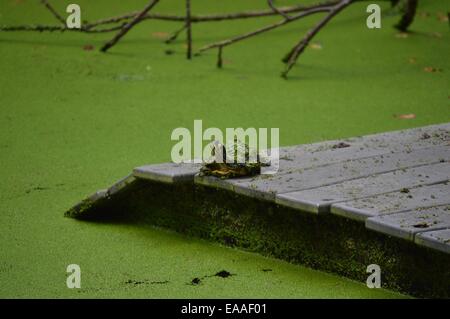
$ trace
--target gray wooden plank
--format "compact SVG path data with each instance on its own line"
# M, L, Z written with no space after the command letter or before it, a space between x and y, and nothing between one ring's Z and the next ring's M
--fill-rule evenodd
M228 189L247 196L269 200L275 200L276 194L309 189L330 185L353 179L370 176L374 174L383 173L400 169L441 162L450 159L450 147L446 145L421 149L405 152L391 153L365 158L345 161L327 165L304 169L300 168L291 169L288 173L284 174L264 175L259 175L253 178L224 180L213 177L200 177L194 179L196 183Z
M390 213L398 212L420 208L450 204L450 183L445 183L428 186L421 186L414 188L408 188L398 191L350 201L334 204L331 207L331 213L337 215L360 221L364 221L369 217Z
M441 251L450 254L450 229L443 229L441 230L429 231L417 234L415 237L415 242L419 245L427 247Z
M133 175L138 178L168 183L178 183L193 182L195 173L198 173L201 165L192 163L163 163L161 164L155 164L138 167L133 170Z
M279 174L264 176L259 176L246 180L240 180L235 183L234 188L236 192L252 196L256 196L257 192L276 194L326 186L349 180L400 169L441 162L450 159L450 146L439 146L430 148L415 150L406 152L390 153L362 159L354 159L323 166L314 167L306 169L294 169L290 170L289 174Z
M398 213L377 216L368 218L365 223L366 228L385 234L404 239L413 241L416 234L426 231L436 230L450 228L450 206L448 205L434 207L414 210Z
M304 168L315 167L352 159L365 158L392 152L400 152L440 145L447 145L450 140L450 123L444 123L445 124L427 126L419 128L383 133L323 142L286 147L280 149L280 169L278 173L282 174L292 168ZM344 143L345 147L338 147L340 143Z
M403 188L410 188L422 185L428 185L445 182L450 178L450 162L436 164L423 166L395 171L357 179L318 188L281 194L276 194L276 202L279 204L315 213L329 213L331 205L336 203L363 198L399 190Z
M305 144L280 148L279 170L276 175L291 174L293 170L298 170L317 167L345 161L372 157L395 152L408 152L416 149L427 148L434 146L443 145L447 146L450 139L450 123L443 123L445 124L434 125L411 129L390 132L336 140L326 141L310 144ZM233 185L248 182L247 178L229 180L225 181L213 178L200 179L199 177L198 182L207 185L233 190ZM349 147L337 147L342 143ZM267 178L267 176L260 176L261 180Z
M223 180L213 177L195 177L196 183L238 192L250 196L264 199L273 200L280 186L290 187L289 192L296 189L292 186L293 172L309 168L314 168L344 161L367 158L395 152L409 152L413 150L440 145L448 146L450 138L450 123L434 125L411 129L337 140L280 148L280 154L279 169L275 178L265 175L258 176L254 179L240 178L229 180ZM258 183L262 184L262 190L258 191ZM342 143L349 147L337 147ZM278 177L281 181L276 186ZM283 175L290 175L286 177L279 177ZM265 186L263 184L276 184Z

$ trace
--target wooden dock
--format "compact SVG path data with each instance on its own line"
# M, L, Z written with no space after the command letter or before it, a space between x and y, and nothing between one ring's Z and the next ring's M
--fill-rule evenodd
M362 280L365 276L363 266L378 262L387 272L385 278L391 280L387 287L420 296L450 297L450 123L419 128L317 143L280 148L280 168L277 174L224 180L209 176L198 176L199 164L153 164L135 168L131 174L108 189L99 191L70 209L65 215L77 218L106 218L111 214L123 216L134 211L147 216L147 221L193 235L214 239L229 245L241 247ZM323 246L318 240L330 242L334 239L341 241ZM335 251L327 253L327 248Z

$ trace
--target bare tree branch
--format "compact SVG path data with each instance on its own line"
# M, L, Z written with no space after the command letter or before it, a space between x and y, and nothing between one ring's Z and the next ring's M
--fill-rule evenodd
M281 76L286 77L288 73L296 62L299 56L318 32L336 15L351 3L369 0L330 0L321 3L305 6L276 7L273 0L267 0L270 9L223 14L201 15L191 15L191 0L186 0L185 5L186 12L184 16L149 13L160 0L151 0L143 10L103 19L90 23L86 23L79 29L68 29L63 17L45 0L40 0L51 13L63 24L55 26L41 25L0 26L0 31L36 31L40 32L47 31L51 32L58 31L62 32L69 31L92 33L119 31L113 38L102 47L101 51L105 52L113 46L137 24L146 19L156 19L170 21L183 22L183 26L172 34L165 42L170 43L175 40L182 31L186 30L187 35L186 40L187 50L186 55L189 60L192 56L192 23L209 22L281 15L284 19L253 31L207 45L201 48L196 55L208 50L218 48L217 67L221 68L223 64L223 49L227 46L277 28L291 22L316 13L326 12L327 14L318 24L308 31L306 35L293 47L283 60L287 64ZM406 30L413 20L416 10L418 0L404 0L406 6L402 19L396 27L402 30ZM122 24L104 28L98 26L121 23ZM394 3L398 0L386 0Z
M192 37L191 18L191 4L190 0L186 0L186 23L185 23L187 39L186 37L187 52L186 55L187 55L187 59L191 59L192 53Z
M54 17L64 25L66 25L66 22L64 18L49 4L47 0L41 0L41 2L54 16Z
M272 10L280 15L286 19L290 19L290 16L285 13L284 12L280 10L274 5L273 0L267 0L269 6Z
M223 14L199 15L191 15L191 23L208 22L214 22L226 20L245 19L250 18L272 16L279 14L271 9L267 9L263 10L247 11L242 12ZM294 13L308 10L314 7L320 7L334 5L338 3L338 0L328 0L328 1L309 6L301 5L277 8L279 11L285 13ZM129 20L137 15L140 12L132 12L119 16L98 20L84 26L88 29L100 25L121 22L125 20ZM151 19L171 21L185 22L186 18L185 16L171 15L154 13L150 13L145 15L142 19Z
M165 41L165 43L169 44L176 40L180 33L186 29L186 24L182 24L184 25L179 29L173 32Z
M250 32L228 39L210 44L200 48L197 54L199 54L205 51L215 48L224 47L235 43L240 41L260 34L274 29L309 15L321 12L327 12L333 7L315 7L310 9L309 9L291 17L289 20L285 19L270 25L261 28L254 31Z
M134 19L128 23L123 27L122 28L117 35L102 47L100 51L105 52L117 43L131 28L141 21L142 21L142 17L146 15L159 1L160 0L153 0L149 2L149 3L140 13L136 15Z
M394 26L401 31L405 32L411 24L413 21L416 13L416 9L418 4L418 0L407 0L403 9L404 10L403 14L399 23Z
M89 31L101 25L118 23L123 22L127 22L141 12L139 11L133 12L118 16L102 19L89 23L85 23L81 29L69 29L64 26L36 25L1 26L0 31L36 31L40 32L47 31L53 32L54 31L72 31L92 33L96 31ZM273 16L279 14L270 9L264 10L248 11L225 14L199 15L191 15L191 23L212 22L217 22L227 20L249 19L250 18ZM337 4L339 0L329 0L329 1L308 6L302 5L278 8L279 11L285 13L293 13L305 11L313 8L324 7ZM143 16L142 20L150 19L179 22L185 22L186 18L185 16L172 15L154 13L150 13ZM121 27L104 28L101 32L107 32L116 30Z
M222 56L222 51L223 47L219 47L218 49L218 53L217 66L218 68L222 68L223 63Z
M288 73L296 62L299 56L304 50L307 46L311 40L329 21L343 9L352 3L352 0L341 0L338 4L330 9L328 15L325 16L315 27L308 31L305 37L301 39L299 43L293 48L292 53L289 58L289 60L283 73L282 72L282 76L286 78Z

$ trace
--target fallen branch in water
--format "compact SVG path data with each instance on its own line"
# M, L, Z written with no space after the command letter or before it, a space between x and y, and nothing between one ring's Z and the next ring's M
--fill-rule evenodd
M123 23L119 26L107 29L101 32L108 32L118 30L114 28L118 28L120 29L124 22L127 22L141 12L137 11L117 16L98 20L91 23L85 22L81 28L82 29L71 29L66 26L64 21L64 26L39 25L0 26L0 31L35 31L39 32L48 31L52 32L55 31L71 31L91 33L96 33L91 29L107 24ZM227 20L234 20L273 16L279 14L270 9L265 10L247 11L242 12L225 14L197 15L191 15L190 23L217 22ZM148 13L142 17L142 20L161 20L166 21L181 22L185 23L187 17L183 16L153 13ZM280 12L287 13L293 13L308 10L311 6L298 5L298 6L283 7L278 9ZM335 4L339 1L334 0L315 5L316 6L323 6Z
M191 59L192 53L192 35L191 16L191 5L190 0L186 0L186 21L185 25L186 31L186 38L187 50L186 55L187 53L187 59Z
M343 0L335 6L329 9L329 13L313 28L307 32L306 36L300 40L300 41L290 52L287 60L287 64L285 69L282 73L282 77L286 78L288 73L296 62L299 56L318 32L336 15L342 10L346 7L351 4L352 0Z
M182 22L182 27L174 32L164 41L168 44L176 40L181 33L186 30L186 59L192 59L192 23L215 22L229 20L247 19L260 17L279 16L282 20L243 34L207 45L201 48L195 55L213 49L218 49L217 60L217 67L221 68L223 64L223 48L272 30L307 16L318 13L326 13L326 15L318 24L308 31L282 60L287 64L281 76L287 77L287 75L310 42L329 21L346 7L353 3L366 0L332 0L310 5L300 5L285 7L276 7L273 0L267 0L268 9L221 14L193 15L191 11L191 0L185 0L185 15L177 15L149 13L160 0L152 0L142 10L102 19L92 22L86 22L79 28L68 28L63 17L49 4L48 0L40 0L61 25L38 25L0 26L0 31L9 31L64 32L68 31L90 33L99 33L119 31L115 36L102 47L100 51L105 52L115 45L137 24L145 20L160 20L178 22ZM403 0L403 11L402 18L395 27L405 32L412 22L415 16L418 0ZM399 4L400 0L390 0L394 6Z
M412 23L415 16L418 3L418 0L408 0L403 4L403 8L400 9L403 10L403 14L401 18L401 19L397 25L394 26L402 32L406 32L408 28L411 24Z
M238 42L277 28L310 15L317 13L327 12L328 14L316 27L312 29L300 43L294 47L288 61L289 62L285 70L281 75L285 78L297 59L309 42L320 29L333 17L352 2L352 0L339 0L335 6L321 6L323 5L314 6L298 14L290 16L278 22L261 28L251 32L218 42L210 44L201 48L196 55L202 54L200 53L216 48L218 49L218 56L217 65L220 69L222 66L222 62L223 48Z
M66 22L64 18L49 4L47 0L41 0L41 3L52 13L54 17L64 25L66 24Z
M125 25L124 25L116 36L104 45L101 49L102 52L105 52L110 48L116 44L120 39L138 23L142 21L143 16L144 16L160 1L158 0L151 0L147 5L140 13L135 16L135 18Z

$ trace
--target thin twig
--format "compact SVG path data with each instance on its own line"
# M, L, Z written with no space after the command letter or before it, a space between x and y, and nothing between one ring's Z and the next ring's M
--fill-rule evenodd
M184 25L179 29L173 32L165 41L166 44L169 44L176 40L180 33L186 29L186 24L182 24Z
M351 4L352 0L341 0L340 3L330 9L328 14L313 28L307 32L306 36L300 40L300 41L294 48L284 71L281 75L286 78L288 73L296 62L298 57L304 50L312 39L330 20L344 8Z
M146 15L159 1L160 0L153 0L149 2L149 3L140 13L136 15L134 19L128 23L121 29L117 35L102 47L100 51L105 52L117 43L132 27L141 21L142 21L142 17Z
M237 42L257 35L274 29L309 15L321 12L328 12L333 7L316 7L309 10L304 11L298 14L293 16L288 20L284 19L275 23L261 28L254 31L250 32L228 39L210 44L203 47L199 49L198 54L211 49L219 47L224 47L233 44Z
M192 37L191 18L191 4L190 0L186 0L186 24L185 22L186 30L186 39L187 51L186 53L187 59L191 59L192 53Z
M280 10L274 5L273 0L267 0L268 2L269 7L275 12L280 15L286 19L290 19L290 16L285 13L284 12Z
M296 46L295 46L282 58L282 62L287 63L288 63L295 50Z
M218 55L217 66L218 68L222 68L223 63L222 56L222 51L223 47L221 46L219 47L218 48Z
M47 0L41 0L41 2L54 16L54 17L64 25L66 25L66 20L50 5Z

